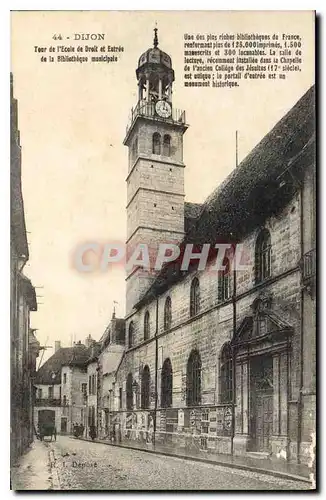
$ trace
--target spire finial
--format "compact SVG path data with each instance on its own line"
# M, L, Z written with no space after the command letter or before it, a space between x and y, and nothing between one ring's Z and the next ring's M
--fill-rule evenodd
M158 32L157 23L155 23L154 34L154 44L153 42L154 48L157 48L159 41L158 43L158 39L157 32Z
M113 308L112 319L115 319L116 318L116 314L115 305L119 303L118 302L114 300L113 303Z

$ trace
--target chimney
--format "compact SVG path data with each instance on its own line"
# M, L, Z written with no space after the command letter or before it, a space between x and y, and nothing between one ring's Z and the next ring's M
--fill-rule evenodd
M90 333L89 335L85 340L85 345L88 349L91 346L94 341L91 336Z
M55 354L61 347L61 341L55 341Z

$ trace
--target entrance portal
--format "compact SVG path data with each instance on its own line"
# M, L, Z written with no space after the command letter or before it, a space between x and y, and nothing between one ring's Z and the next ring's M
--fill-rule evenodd
M270 452L270 439L272 434L273 416L273 361L272 356L259 356L252 359L250 363L250 423L251 445L252 451L265 452Z

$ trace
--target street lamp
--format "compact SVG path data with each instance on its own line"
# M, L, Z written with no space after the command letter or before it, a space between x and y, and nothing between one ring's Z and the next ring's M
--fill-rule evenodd
M108 399L109 419L108 417L109 434L109 440L111 441L112 432L111 427L111 403L112 389L109 389Z

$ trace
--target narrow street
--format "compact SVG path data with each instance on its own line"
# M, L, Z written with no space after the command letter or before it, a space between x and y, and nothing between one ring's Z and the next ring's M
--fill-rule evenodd
M79 440L71 437L59 436L56 442L46 442L42 445L54 453L55 474L59 481L61 489L70 490L213 490L309 490L309 485L300 482L285 480L271 476L245 471L154 454Z

